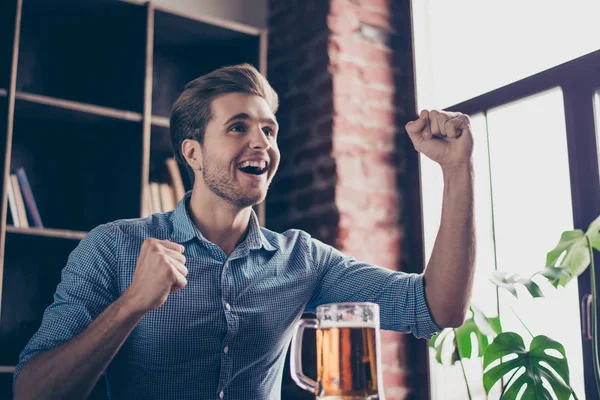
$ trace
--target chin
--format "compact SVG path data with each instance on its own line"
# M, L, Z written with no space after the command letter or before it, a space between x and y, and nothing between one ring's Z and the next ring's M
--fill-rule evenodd
M251 191L254 193L247 193L243 196L239 196L236 198L230 199L230 202L241 208L251 207L257 205L263 201L266 197L266 191L262 191L255 190L257 191Z
M257 193L256 196L248 196L249 203L251 201L253 206L258 204L265 200L266 196L266 191L264 192L261 191L261 193Z

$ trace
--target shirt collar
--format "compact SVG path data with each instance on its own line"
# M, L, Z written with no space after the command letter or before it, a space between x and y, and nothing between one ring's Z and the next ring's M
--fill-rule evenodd
M182 244L197 237L202 241L207 241L200 231L196 228L191 219L187 210L187 206L192 193L192 191L188 191L178 203L173 213L173 231L171 237L171 241ZM260 228L258 218L254 210L252 210L249 222L248 232L245 241L248 249L258 249L263 248L269 251L274 251L278 248L269 242Z

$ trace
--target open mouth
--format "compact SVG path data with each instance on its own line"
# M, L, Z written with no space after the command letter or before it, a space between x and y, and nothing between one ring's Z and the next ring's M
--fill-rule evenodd
M255 175L262 175L267 171L268 167L268 162L264 161L246 161L237 165L237 168L241 171L248 174Z

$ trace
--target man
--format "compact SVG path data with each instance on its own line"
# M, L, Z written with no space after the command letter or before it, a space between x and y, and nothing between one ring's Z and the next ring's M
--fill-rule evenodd
M190 82L172 108L171 123L172 142L176 156L194 175L194 186L172 212L156 214L148 218L116 221L94 228L70 255L52 304L45 312L41 327L22 352L15 374L15 399L86 398L102 374L106 374L109 397L121 399L278 399L284 362L294 323L305 310L313 310L318 304L348 301L371 301L380 304L382 328L412 333L427 339L444 327L461 325L468 305L472 283L474 253L471 156L473 144L467 115L423 110L419 119L405 126L416 149L439 163L444 171L445 188L441 227L430 262L424 274L405 274L359 262L295 229L280 234L259 227L252 206L263 200L279 163L277 111L278 97L264 78L249 64L223 68Z

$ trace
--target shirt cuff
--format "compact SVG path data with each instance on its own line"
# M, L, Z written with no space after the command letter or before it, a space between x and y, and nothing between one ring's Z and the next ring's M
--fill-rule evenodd
M434 320L428 307L425 295L425 289L424 274L419 274L416 278L415 286L416 292L415 331L413 335L419 338L431 339L435 334L439 333L442 329L438 327Z

